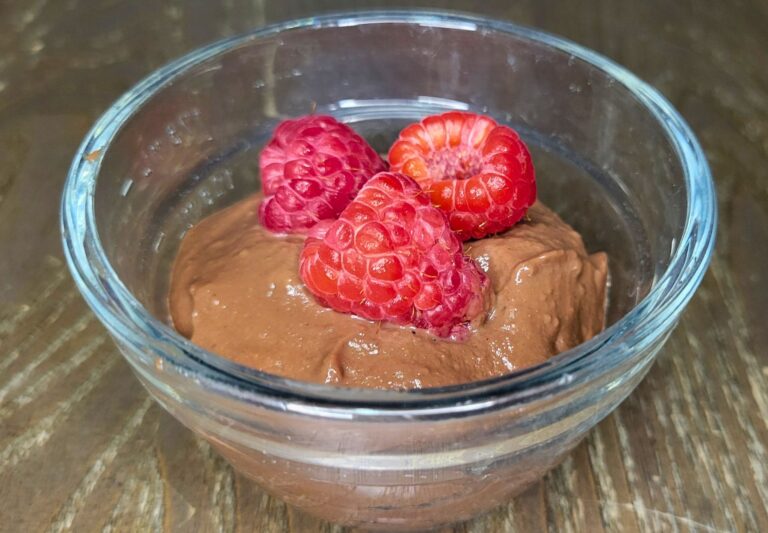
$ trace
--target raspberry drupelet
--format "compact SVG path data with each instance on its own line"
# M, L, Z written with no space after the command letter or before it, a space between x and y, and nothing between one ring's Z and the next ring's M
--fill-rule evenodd
M449 112L441 115L430 116L403 129L389 152L390 170L403 173L415 179L430 196L432 203L447 214L452 228L462 240L477 239L509 229L523 217L536 198L536 187L534 170L529 151L514 129L498 124L489 117L467 112Z
M260 167L264 198L259 209L259 219L263 226L276 233L304 233L322 219L335 219L354 197L368 178L378 172L386 169L386 165L366 141L348 126L329 116L319 115L310 115L284 121L277 126L272 138L260 154Z
M354 314L375 321L384 320L425 329L438 336L462 339L468 332L468 322L485 310L488 279L471 258L465 255L460 240L450 228L445 214L431 205L428 197L413 179L398 173L382 172L370 179L336 221L319 224L309 232L300 259L300 275L309 290L323 304L337 311Z

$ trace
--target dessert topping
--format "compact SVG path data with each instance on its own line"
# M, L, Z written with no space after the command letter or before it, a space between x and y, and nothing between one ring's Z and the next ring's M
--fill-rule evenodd
M259 218L262 225L275 233L291 233L304 232L321 220L336 218L355 196L367 179L377 172L385 170L386 165L365 140L348 126L329 116L310 115L284 121L277 126L273 136L260 155L260 166L263 192L265 197L259 208Z
M433 204L448 214L451 227L462 240L477 239L509 229L523 217L536 198L536 187L534 169L528 149L517 133L511 128L497 123L489 117L467 112L448 112L443 114L430 116L403 129L388 153L391 171L401 172L415 179L429 195Z
M337 311L354 314L372 320L381 320L428 329L437 336L463 338L468 331L467 323L484 309L488 278L463 251L461 242L450 228L445 214L431 205L428 197L414 180L400 173L382 172L371 178L362 188L356 197L342 212L338 220L319 224L309 232L300 259L300 275L307 287L321 303Z

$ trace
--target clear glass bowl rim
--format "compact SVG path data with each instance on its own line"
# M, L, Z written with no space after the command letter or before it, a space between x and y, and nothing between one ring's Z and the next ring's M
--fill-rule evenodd
M184 376L217 393L277 409L337 418L356 415L395 416L463 416L507 405L528 403L587 383L632 357L635 346L664 334L669 329L702 280L713 251L717 216L714 183L703 151L687 123L659 92L619 65L593 51L562 38L508 22L455 12L425 10L373 10L335 13L273 24L199 48L153 72L113 103L91 128L75 155L62 193L61 226L65 257L77 285L89 305L115 337L152 355ZM483 30L505 33L554 48L586 62L628 89L662 126L679 156L686 184L687 210L683 235L664 274L657 279L649 294L621 319L590 340L539 365L496 378L454 386L410 391L382 391L315 384L280 377L242 366L199 347L147 312L119 279L102 249L95 220L94 194L102 160L118 130L155 93L192 67L217 55L259 39L292 30L382 23L399 23L472 31Z

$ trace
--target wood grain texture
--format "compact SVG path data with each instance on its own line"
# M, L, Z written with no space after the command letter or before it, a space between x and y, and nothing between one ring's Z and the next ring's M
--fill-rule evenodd
M216 2L93 0L6 0L0 4L0 531L262 531L266 532L343 531L292 510L234 472L212 449L151 402L77 293L62 261L57 221L60 190L73 152L93 120L124 90L159 65L206 42L273 21L362 5L358 2L268 2L264 0L224 0ZM703 143L717 181L721 216L716 256L704 282L648 377L622 406L597 427L561 466L525 493L490 514L446 530L458 532L597 531L768 531L768 271L768 4L761 0L660 2L597 1L573 3L549 0L524 2L484 1L475 11L556 32L614 58L660 89L685 116ZM471 2L417 2L423 6L470 10ZM392 6L396 3L364 2L367 7Z

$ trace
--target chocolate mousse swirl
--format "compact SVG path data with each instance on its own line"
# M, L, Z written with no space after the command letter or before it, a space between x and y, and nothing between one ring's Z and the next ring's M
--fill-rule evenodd
M253 196L208 217L186 233L172 272L169 306L174 326L196 344L246 366L300 380L349 386L395 389L431 387L470 382L504 374L542 362L593 337L604 328L607 273L607 256L603 253L588 254L579 234L539 202L530 207L527 219L500 235L465 244L467 254L474 258L490 279L491 305L488 312L474 320L468 340L457 342L439 339L422 330L371 322L336 312L317 304L302 284L298 272L298 258L303 242L301 237L276 237L258 225L258 197Z

